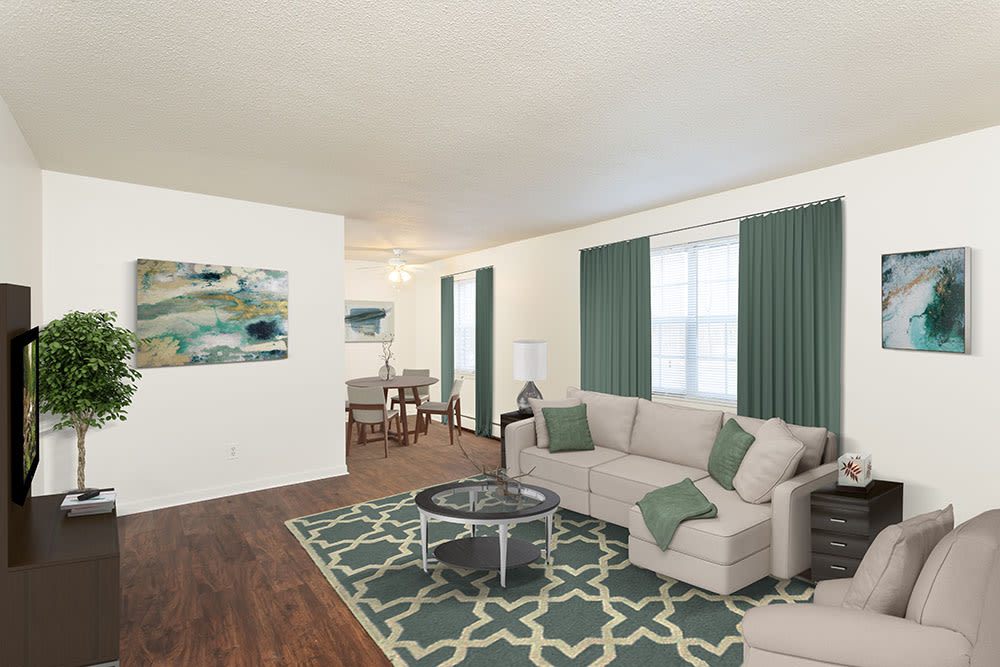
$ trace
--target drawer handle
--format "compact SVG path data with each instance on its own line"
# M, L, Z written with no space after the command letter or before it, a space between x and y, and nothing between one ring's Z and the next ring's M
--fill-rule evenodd
M841 571L846 571L846 568L842 566L834 565L830 565L829 567L834 570Z
M833 541L829 542L830 546L838 547L839 548L843 548L847 546L845 543L839 542L831 542Z
M844 524L842 523L846 523L846 520L838 518L829 518L830 522L839 523Z

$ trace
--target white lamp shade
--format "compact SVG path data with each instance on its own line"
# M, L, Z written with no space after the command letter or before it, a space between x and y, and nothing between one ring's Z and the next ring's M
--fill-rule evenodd
M525 381L545 380L547 375L547 341L541 340L519 340L514 342L514 376L516 380Z

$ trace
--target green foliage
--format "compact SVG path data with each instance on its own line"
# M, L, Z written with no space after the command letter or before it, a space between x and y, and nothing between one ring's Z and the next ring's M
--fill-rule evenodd
M126 419L126 411L137 388L135 382L142 375L129 364L138 339L133 332L115 325L117 314L113 312L86 312L74 311L48 324L41 332L39 338L39 360L40 410L62 417L54 429L72 426L80 430L90 426L100 427L109 421Z

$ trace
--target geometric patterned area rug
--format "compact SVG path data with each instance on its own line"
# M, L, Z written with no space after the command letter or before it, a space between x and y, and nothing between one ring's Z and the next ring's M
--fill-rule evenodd
M756 606L810 601L813 589L803 581L766 578L732 595L721 596L632 565L627 558L627 529L563 509L556 511L553 535L553 563L535 563L508 571L506 589L500 587L497 572L461 570L436 562L426 574L421 569L419 517L413 499L415 491L286 521L287 525L340 596L393 664L427 666L468 664L477 666L544 665L668 665L739 666L744 655L739 624L745 611ZM429 547L469 532L464 526L430 520ZM510 535L544 545L544 521L514 525ZM480 527L476 534L487 535L490 529Z

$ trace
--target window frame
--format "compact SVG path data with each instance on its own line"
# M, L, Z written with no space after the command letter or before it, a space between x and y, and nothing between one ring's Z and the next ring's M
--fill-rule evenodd
M699 250L714 246L730 247L734 245L738 248L739 238L738 234L703 239L672 245L655 247L650 250L651 269L656 256L682 252L686 254L688 265L684 282L654 283L651 273L651 334L654 345L657 338L654 333L658 325L684 325L684 357L673 354L658 354L658 350L651 350L651 363L655 366L658 361L673 360L683 360L685 364L683 391L674 391L669 387L652 386L654 399L678 400L727 406L735 406L737 401L737 387L733 385L731 395L698 391L699 361L722 361L724 365L723 376L728 388L728 364L737 362L737 350L729 348L729 334L725 336L724 350L721 356L715 355L699 354L698 335L700 325L721 324L738 327L738 305L735 313L724 315L698 315L699 291L704 285L698 279L698 261ZM685 315L656 316L652 301L657 288L679 287L686 286L687 296L687 310ZM727 276L723 278L704 282L735 282L734 288L738 294L738 249L735 267L727 259ZM729 271L733 271L733 278L729 279ZM690 279L693 274L696 280Z
M454 371L455 377L464 376L472 376L475 372L475 341L476 329L475 314L476 282L475 273L467 277L455 277L453 286L454 300L454 321L453 326L454 348L453 352L454 358ZM471 330L472 349L467 353L471 355L472 367L467 369L461 365L466 359L464 354L460 354L459 343L464 340L464 334L466 330ZM460 290L472 290L471 313L466 314L461 306ZM461 315L471 316L471 324L463 326L460 321Z

